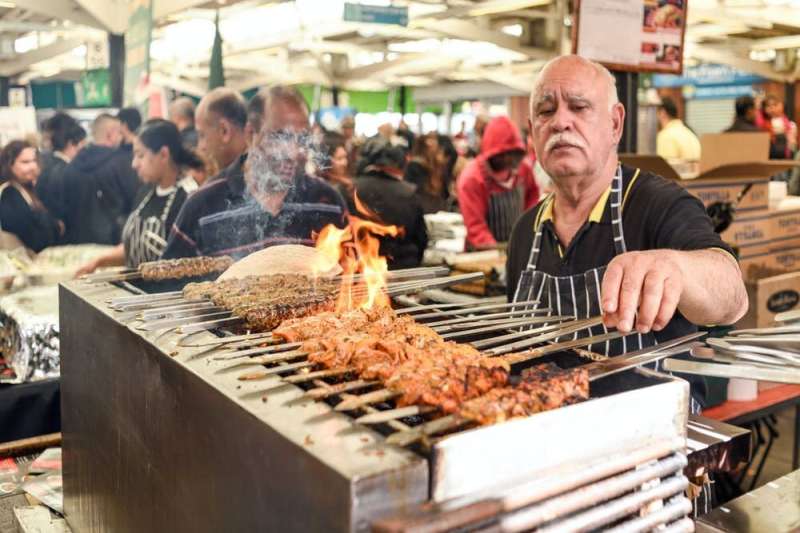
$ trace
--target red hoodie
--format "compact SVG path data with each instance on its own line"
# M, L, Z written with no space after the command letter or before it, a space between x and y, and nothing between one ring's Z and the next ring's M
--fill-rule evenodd
M457 189L459 205L467 230L467 243L474 247L488 247L497 244L489 228L486 218L491 194L504 192L508 190L496 182L486 171L489 158L504 152L527 150L518 130L508 117L500 116L492 119L486 127L481 144L481 153L463 169L457 180ZM534 178L531 167L521 164L514 179L513 188L521 184L524 188L524 209L527 210L538 202L539 190Z

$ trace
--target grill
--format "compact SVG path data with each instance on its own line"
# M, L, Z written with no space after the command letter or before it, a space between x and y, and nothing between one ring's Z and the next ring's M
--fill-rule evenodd
M644 369L630 368L669 354L671 347L662 347L658 354L644 353L590 363L591 400L501 424L482 427L414 405L399 410L392 396L377 385L340 373L307 367L302 358L277 360L291 348L254 345L270 338L265 334L218 337L207 330L220 324L196 324L198 309L173 309L168 312L190 314L165 318L152 297L138 298L117 286L72 282L62 286L61 297L65 509L71 526L77 531L219 531L279 529L283 531L364 530L375 520L429 501L441 503L541 477L557 464L589 472L592 464L670 443L662 458L682 448L686 433L688 384ZM586 363L589 352L558 353L558 361ZM479 341L511 334L497 322L493 332L474 332ZM130 321L149 309L151 321L160 321L158 329ZM535 362L554 360L554 352L583 345L562 344ZM459 319L459 307L442 310L450 321ZM484 325L495 309L482 309ZM232 358L249 359L244 369ZM505 327L520 326L512 315ZM660 499L669 500L682 489Z

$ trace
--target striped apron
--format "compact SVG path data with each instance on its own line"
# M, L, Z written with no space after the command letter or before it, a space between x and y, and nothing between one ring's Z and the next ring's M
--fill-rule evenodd
M496 242L508 242L514 225L523 212L524 208L524 192L522 186L518 185L503 192L490 194L488 206L487 219L487 224Z
M536 269L540 254L542 235L542 225L538 216L535 224L536 230L527 267L521 275L513 301L539 301L522 308L537 309L549 308L548 315L571 316L577 320L601 315L601 284L606 267L600 267L572 276L552 276ZM624 337L596 345L589 345L586 349L609 356L619 355L658 344L653 333L644 334L632 333ZM619 167L612 183L609 198L611 210L613 240L616 255L627 252L622 221L622 176L621 167ZM695 517L709 511L712 492L711 482L707 482L698 489L699 494L695 496L693 513ZM571 334L572 339L602 334L609 332L603 324ZM702 406L690 395L690 412L696 415L700 412ZM544 202L539 210L539 217L545 208ZM553 201L551 196L543 202ZM555 339L556 342L568 339ZM658 371L658 362L654 368Z

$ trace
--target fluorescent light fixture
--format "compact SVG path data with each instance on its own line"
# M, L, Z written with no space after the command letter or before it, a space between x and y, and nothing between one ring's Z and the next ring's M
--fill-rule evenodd
M15 3L15 2L10 1L0 0L0 7L12 9L17 7Z
M523 28L521 24L517 23L518 24L514 24L508 25L501 27L501 32L508 35L519 37L523 34Z

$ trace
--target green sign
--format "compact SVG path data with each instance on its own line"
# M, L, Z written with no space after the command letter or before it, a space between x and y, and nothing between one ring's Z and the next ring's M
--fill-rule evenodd
M80 82L83 96L82 102L84 107L106 107L111 105L110 82L109 69L95 69L84 72L81 76Z
M408 8L395 6L378 6L349 3L345 3L344 8L344 21L381 24L388 24L404 26L408 26Z
M147 105L147 88L150 69L150 59L149 52L152 30L152 0L131 0L130 5L131 13L129 18L127 31L125 33L125 46L126 64L124 84L124 105L135 105L141 108ZM147 116L146 109L142 109L143 115Z

